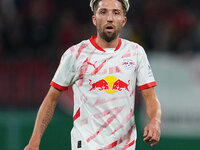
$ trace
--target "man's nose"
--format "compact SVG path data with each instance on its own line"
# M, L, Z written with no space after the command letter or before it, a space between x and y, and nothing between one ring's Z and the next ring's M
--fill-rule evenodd
M113 22L113 14L110 12L109 11L107 18L107 22Z

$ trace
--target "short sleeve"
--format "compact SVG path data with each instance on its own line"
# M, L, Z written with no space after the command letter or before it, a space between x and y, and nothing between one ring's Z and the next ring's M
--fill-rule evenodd
M138 54L138 58L137 75L137 86L138 86L140 90L142 90L152 87L156 86L156 82L153 75L152 70L150 65L146 54L143 48L141 46L140 48L140 52Z
M62 90L66 90L68 86L72 84L73 83L74 75L75 77L75 72L74 65L75 59L70 50L67 50L63 55L60 62L59 66L50 84L52 86L57 89Z

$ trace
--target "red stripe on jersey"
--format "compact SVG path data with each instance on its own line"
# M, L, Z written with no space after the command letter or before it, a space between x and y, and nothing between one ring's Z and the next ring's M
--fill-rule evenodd
M95 103L94 102L94 106L96 106L107 103L112 101L119 100L124 100L122 99L126 98L126 96L122 96L120 97L114 97L110 99L97 99Z
M80 68L79 78L80 78L78 86L82 86L84 81L85 72L87 71L88 67L88 63L86 63L90 60L89 59L88 57L83 63Z
M94 49L90 54L89 57L86 58L86 59L81 66L79 76L80 80L79 81L78 86L82 86L84 82L85 74L87 70L89 65L90 65L89 62L91 59L95 51Z
M135 140L132 141L132 142L125 146L122 150L125 150L135 144Z
M76 113L73 117L73 121L74 121L80 117L80 108L79 108Z
M128 144L129 147L133 145L135 142L135 140L132 141L132 142Z
M117 65L115 68L116 73L121 73L121 71L119 67Z
M73 53L75 49L73 45L70 49L71 53Z
M96 37L98 36L93 36L89 39L91 43L97 50L103 51L101 52L107 52L97 44L94 39L98 38ZM121 39L120 38L117 46L115 50L113 51L116 51L120 48L122 43Z
M119 139L119 144L126 140L127 140L126 143L126 145L130 142L133 129L135 126L135 124L133 124L127 133Z
M97 67L95 67L95 69L91 74L91 75L95 75L102 69L106 62L107 62L112 58L114 54L112 56L105 60Z
M127 140L125 146L121 149L124 150L125 150L133 145L134 145L135 141L134 139L130 144L129 141L130 143L130 138L134 127L136 126L134 124L124 136L120 137L120 139L113 142L107 146L104 147L97 150L105 150L110 149L115 147L119 144L125 141L126 140Z
M123 110L124 106L119 106L121 107L117 107L113 109L113 113L110 118L108 118L106 122L102 125L100 126L99 130L95 131L97 132L95 133L87 139L87 142L89 142L95 138L96 138L96 137L101 131L109 126L118 115L122 110Z
M103 148L97 150L105 150L113 148L117 146L117 142L119 141L114 141L114 142Z
M120 58L124 58L131 57L131 55L130 50Z
M62 91L69 89L67 88L69 87L65 87L58 84L52 81L51 81L50 85L55 88Z
M121 125L116 128L111 134L115 134L119 129L123 128L130 119L134 116L134 112L133 109L131 109L129 114L126 116L125 116L123 121Z
M131 91L130 97L132 97L135 91L136 90L132 90L132 93Z
M81 126L88 124L88 118L81 120L80 123Z
M103 112L101 112L93 115L95 119L96 118L97 120L97 118L101 118L106 116L110 114L112 110L106 110Z
M89 45L87 44L82 44L78 50L78 55L77 53L76 59L78 59L83 49L87 47Z
M152 82L139 86L139 89L142 90L152 87L156 86L157 85L155 81Z
M104 60L99 66L95 68L95 69L91 74L91 75L95 75L102 69L104 65L107 61L108 60Z

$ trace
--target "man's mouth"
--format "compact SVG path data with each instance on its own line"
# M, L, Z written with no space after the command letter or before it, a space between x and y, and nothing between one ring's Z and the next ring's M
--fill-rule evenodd
M107 25L109 26L105 26L107 27L105 28L107 32L112 32L114 29L115 28L111 25Z

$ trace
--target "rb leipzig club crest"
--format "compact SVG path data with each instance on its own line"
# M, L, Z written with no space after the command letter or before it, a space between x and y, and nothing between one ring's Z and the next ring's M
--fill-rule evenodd
M88 91L96 90L96 89L100 91L104 90L107 93L112 94L118 91L122 91L122 89L129 91L129 88L128 87L130 83L130 80L128 80L128 83L126 83L119 79L114 76L106 76L105 78L98 81L94 83L92 83L92 80L89 80L89 84L92 86L90 90Z
M124 59L122 63L122 65L126 68L124 69L130 70L134 70L135 69L134 65L135 67L135 64L133 60L129 59Z

